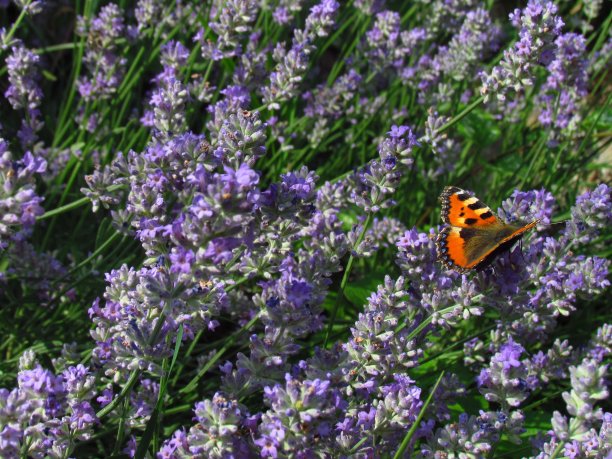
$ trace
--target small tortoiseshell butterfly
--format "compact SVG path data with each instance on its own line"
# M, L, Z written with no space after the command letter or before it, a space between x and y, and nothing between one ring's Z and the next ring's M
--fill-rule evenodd
M476 268L483 268L493 259L495 255L507 249L527 231L535 226L539 220L523 225L508 224L503 222L483 203L469 192L453 186L447 186L443 191L439 198L442 204L441 217L446 226L438 234L436 242L438 259L449 268L463 273Z

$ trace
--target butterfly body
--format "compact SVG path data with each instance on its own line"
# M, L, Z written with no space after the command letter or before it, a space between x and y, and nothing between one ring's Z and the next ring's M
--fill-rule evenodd
M468 192L457 187L445 187L440 197L442 204L441 218L446 225L439 233L436 242L438 259L448 267L463 272L467 272L473 269L481 269L490 263L497 254L509 248L528 230L534 227L539 220L523 225L508 224L503 222L480 200Z

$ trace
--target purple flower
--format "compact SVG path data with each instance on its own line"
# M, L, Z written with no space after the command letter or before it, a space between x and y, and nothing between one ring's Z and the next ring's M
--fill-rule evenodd
M313 454L324 449L331 431L327 426L339 409L336 390L332 389L329 381L321 380L299 380L286 374L284 385L279 384L264 389L264 396L269 409L263 413L258 436L255 441L256 445L260 447L260 455L268 454L270 458L280 453L286 453L297 448L305 454ZM296 429L298 425L302 425L302 432L298 433ZM319 446L313 442L314 438L318 439Z
M524 352L524 348L510 339L509 342L501 347L500 352L495 357L496 361L501 363L504 371L508 371L513 368L520 367L521 363L518 359L520 358L522 353Z
M210 241L203 254L203 257L210 259L214 264L227 263L233 258L233 250L240 246L240 240L237 238L227 237L225 238L216 238Z
M56 375L52 372L41 367L32 351L26 351L19 360L18 386L12 390L0 389L0 452L3 457L16 457L20 454L43 457L48 454L51 445L56 445L56 451L64 455L70 455L76 446L76 440L85 440L91 437L92 429L98 420L88 400L93 396L93 378L86 377L87 371L83 366L72 367L61 375Z
M259 113L242 110L237 110L236 112L228 111L225 112L223 118L212 142L212 146L215 157L225 164L231 165L234 169L239 169L241 162L252 167L255 162L265 151L265 146L266 136L264 131L266 126L260 120Z
M234 400L226 398L224 394L217 392L212 399L197 403L194 410L197 424L186 433L182 430L177 430L171 439L166 442L158 454L157 458L174 457L181 455L192 455L208 457L243 457L248 454L247 445L247 437L241 429L249 416L244 407Z
M419 89L419 103L424 104L430 104L450 103L455 90L453 83L458 80L474 80L483 60L499 48L500 28L493 24L488 12L483 8L478 9L457 14L456 19L461 26L446 46L439 46L435 55L423 55L417 63L403 68L401 75L412 86ZM420 41L427 38L417 34L412 39ZM445 29L453 29L448 20L444 24ZM416 34L418 29L410 32Z
M518 434L522 432L523 415L517 412L513 412L509 416L502 412L487 412L481 411L479 416L471 416L463 412L459 417L458 423L450 423L441 428L437 429L433 435L429 435L425 444L421 446L421 452L424 457L435 457L441 453L460 455L471 455L477 457L485 456L490 453L493 447L499 440L499 435L503 432L518 443Z
M280 25L285 25L289 23L292 17L289 12L287 8L283 6L278 6L273 12L273 21Z
M542 225L548 225L550 224L555 204L555 200L552 194L543 189L535 191L522 192L518 190L514 191L510 198L502 203L503 217L507 222L512 222L517 219L527 221L540 220Z
M70 425L76 432L85 430L89 428L94 424L98 422L98 419L91 405L87 402L82 402L71 405L72 413L70 420Z
M377 14L372 28L366 33L367 53L367 58L371 61L373 66L378 70L382 70L387 67L399 67L403 61L401 57L402 48L398 44L400 37L400 14L390 11L384 11Z
M193 252L182 247L174 247L169 257L172 264L171 271L177 273L182 273L187 274L191 272L191 267L195 259Z
M167 71L163 72L156 80L158 87L151 96L150 102L153 113L152 124L156 129L156 135L163 137L183 133L186 129L185 108L188 97L187 89L175 74L171 67L166 67Z
M278 444L272 437L263 436L253 441L255 442L253 443L260 448L260 453L261 457L265 457L278 458L278 452L277 448Z
M529 394L530 389L527 382L530 376L525 362L520 361L519 359L524 351L523 347L509 339L492 358L488 369L483 369L478 378L479 389L487 400L498 402L506 409L519 406L525 400Z
M42 97L42 91L38 83L38 76L37 67L39 63L39 56L22 45L18 44L12 48L12 53L6 59L10 85L4 95L9 101L15 110L22 109L34 110L39 107Z
M240 166L238 170L236 171L227 167L225 167L226 174L234 179L240 187L246 189L250 189L257 185L259 181L259 174L253 170L247 165L243 163Z
M566 444L564 448L564 454L571 459L579 458L581 454L581 450L580 445L578 441L575 440L570 443Z
M189 50L179 41L171 40L162 46L160 62L161 61L162 66L177 69L185 65L189 56Z
M282 180L281 185L281 194L289 193L290 198L288 200L292 200L296 199L303 200L311 199L314 192L315 176L313 172L309 172L306 168L302 168L298 173L292 172L280 176Z

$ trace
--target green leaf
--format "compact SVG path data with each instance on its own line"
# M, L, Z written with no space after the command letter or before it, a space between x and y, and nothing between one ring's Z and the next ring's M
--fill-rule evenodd
M112 235L109 227L112 231L111 220L108 218L104 218L99 224L94 247L97 249Z
M472 141L481 150L486 146L493 145L501 136L501 131L499 121L494 119L491 114L480 110L475 110L461 122L458 128L459 133L464 137Z
M349 283L344 290L344 296L349 302L356 306L362 306L366 304L371 294L377 291L378 286L383 283L386 272L379 272L375 271L368 274L368 275L358 281Z
M45 79L49 80L54 82L57 81L57 77L53 74L47 70L43 69L42 72L43 75Z

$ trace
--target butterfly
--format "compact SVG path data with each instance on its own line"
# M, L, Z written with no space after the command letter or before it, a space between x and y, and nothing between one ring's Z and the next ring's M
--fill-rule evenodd
M436 240L436 244L438 260L449 268L464 273L474 269L481 269L490 263L496 255L510 248L525 232L538 224L539 220L535 220L530 223L517 225L504 223L481 201L471 193L455 186L446 186L439 198L442 204L441 215L442 221L447 225L439 233Z

